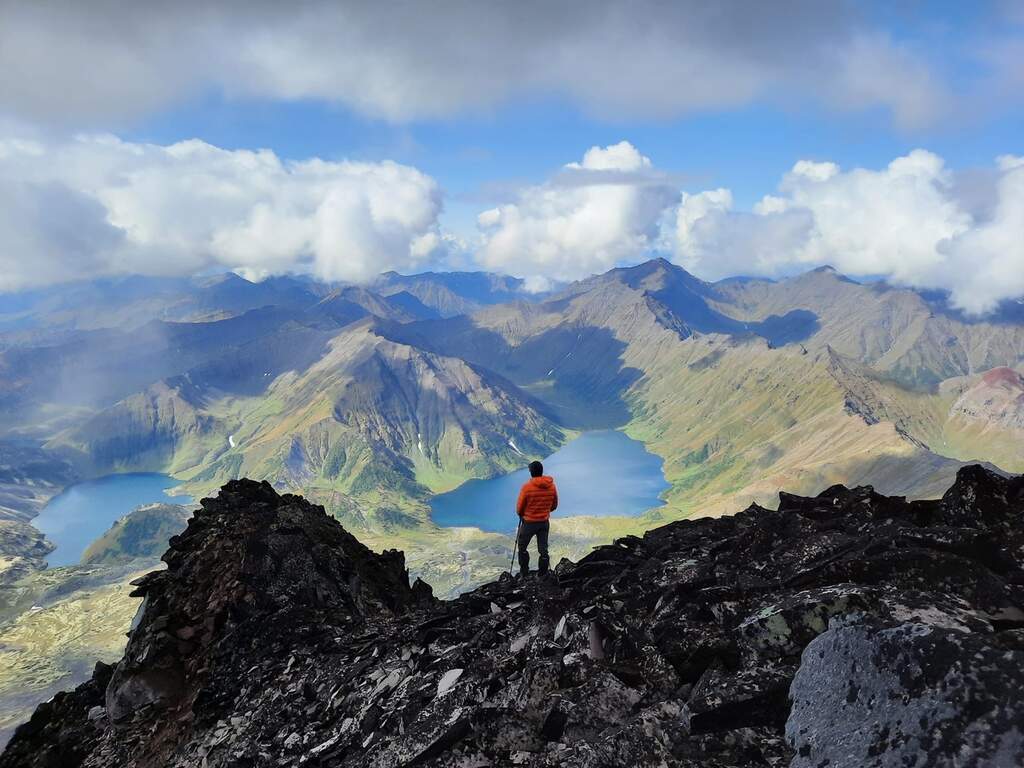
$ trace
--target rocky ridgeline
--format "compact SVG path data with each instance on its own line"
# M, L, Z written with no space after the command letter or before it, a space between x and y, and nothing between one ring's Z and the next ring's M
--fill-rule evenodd
M578 563L562 562L550 582L499 580L449 602L436 601L421 581L410 587L401 552L371 553L317 506L251 481L234 481L201 507L164 557L168 567L137 584L144 602L123 659L115 668L99 665L91 681L42 705L12 738L0 766L579 766L1014 766L1024 762L1024 483L969 466L940 501L912 502L836 485L813 499L781 494L779 511L753 507L733 517L679 522L598 548Z

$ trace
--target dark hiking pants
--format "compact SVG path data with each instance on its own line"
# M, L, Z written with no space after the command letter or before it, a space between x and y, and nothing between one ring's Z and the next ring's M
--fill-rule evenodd
M528 550L531 539L536 535L538 554L538 570L540 574L548 573L549 567L548 536L549 532L549 521L535 522L524 522L521 526L518 539L518 557L521 574L529 573L530 556Z

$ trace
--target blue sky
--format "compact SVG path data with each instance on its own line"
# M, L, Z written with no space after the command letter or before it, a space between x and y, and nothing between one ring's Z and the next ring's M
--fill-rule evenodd
M364 117L348 108L314 101L291 102L231 100L214 93L174 109L149 117L122 132L126 139L164 144L195 137L229 149L269 147L282 157L298 160L314 156L333 159L392 160L412 164L435 177L446 190L446 217L463 231L471 230L482 203L493 204L520 185L540 183L565 163L578 158L589 148L629 140L660 167L679 175L682 185L695 191L712 186L730 186L740 207L749 208L763 195L774 190L783 174L800 159L829 160L846 167L878 168L918 147L940 154L952 168L988 167L996 155L1024 151L1024 107L1019 105L986 115L962 117L910 131L898 129L884 109L839 114L814 108L788 109L762 104L671 119L647 120L596 119L566 101L522 102L453 118L401 123Z
M1 291L113 273L177 274L228 268L250 277L305 270L325 279L365 281L385 269L484 268L532 277L537 287L663 253L708 280L732 273L784 276L828 261L853 274L878 274L907 284L952 290L963 308L979 312L1024 291L1024 255L1013 245L1024 204L1018 194L1024 121L1024 3L733 2L462 2L302 3L185 0L161 6L116 0L70 6L50 0L11 0L0 13L0 171ZM967 289L957 277L967 269L981 282Z

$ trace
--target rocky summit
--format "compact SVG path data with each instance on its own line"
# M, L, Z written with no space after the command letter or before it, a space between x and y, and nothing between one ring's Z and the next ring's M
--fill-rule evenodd
M1024 481L967 466L940 500L912 502L837 485L810 499L781 493L777 512L754 506L732 517L678 522L598 548L577 563L563 560L547 580L501 579L451 601L437 601L423 581L410 584L401 552L372 553L316 505L249 480L232 481L200 507L164 556L167 567L136 583L143 600L123 658L114 668L99 664L91 681L42 705L15 734L0 761L1 766L461 766L702 766L830 766L1017 766L1024 762Z

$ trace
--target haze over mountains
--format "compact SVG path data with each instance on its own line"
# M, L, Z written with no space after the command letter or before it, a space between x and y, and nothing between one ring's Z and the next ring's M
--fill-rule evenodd
M935 297L878 283L858 284L825 267L780 282L739 278L708 284L663 259L605 273L543 295L526 293L520 280L481 273L385 274L371 287L329 286L304 278L281 277L254 284L232 274L196 280L135 278L40 291L5 302L0 322L0 406L9 461L4 517L27 521L49 491L75 479L122 471L167 471L199 494L243 474L310 494L375 529L373 518L407 511L429 494L520 465L525 455L545 454L579 428L624 427L666 460L670 506L681 515L733 494L760 500L777 485L807 492L824 483L874 481L888 490L922 494L946 484L958 460L992 460L1010 472L1022 467L1020 363L1024 358L1024 311L1011 302L990 319L966 319ZM815 462L812 445L826 439L833 447L827 462Z
M240 476L263 480L321 503L372 548L403 548L413 573L428 579L441 594L455 594L494 577L507 566L509 537L470 528L439 529L430 519L429 499L470 479L496 476L550 453L584 429L621 428L664 460L665 505L635 517L561 517L551 536L554 554L578 557L595 545L678 518L732 513L754 502L773 507L778 490L810 494L836 483L874 485L880 492L926 498L943 492L965 461L983 461L1009 473L1024 471L1024 319L1015 301L988 318L969 318L949 308L943 296L852 280L826 266L779 282L746 278L707 283L659 258L534 295L519 280L482 273L385 274L369 286L328 285L297 276L252 283L234 274L192 279L126 278L8 296L0 307L0 617L8 671L0 679L0 733L50 692L82 678L95 657L115 658L135 606L126 582L154 565L165 536L181 523L181 511L165 504L120 524L90 548L81 566L42 571L48 546L30 522L48 499L73 482L118 472L154 471L172 474L195 499Z

